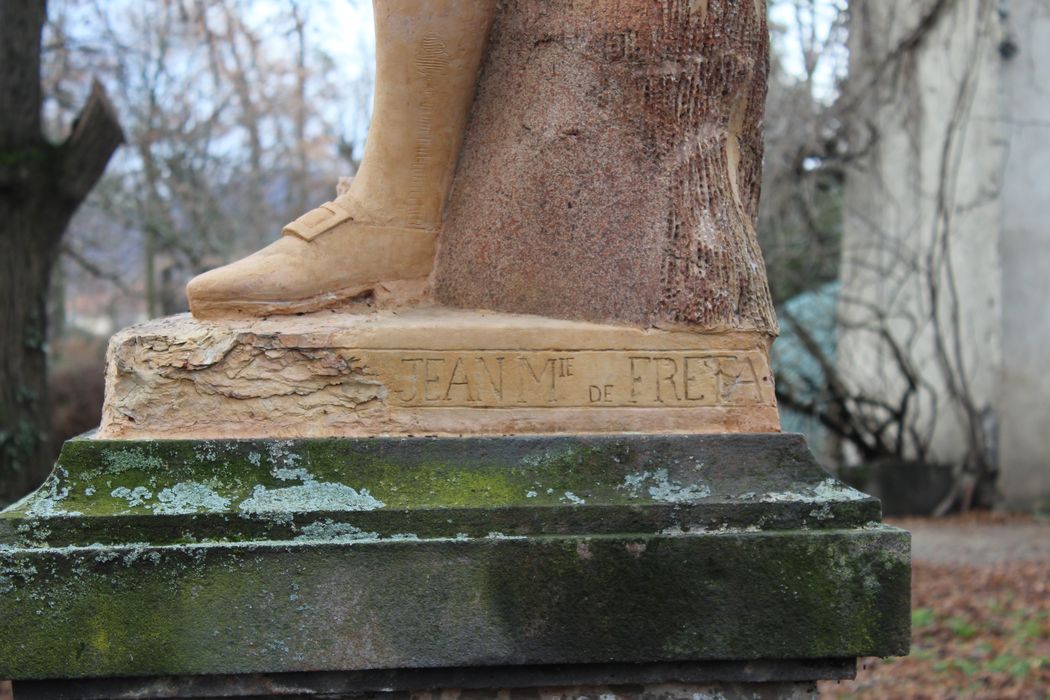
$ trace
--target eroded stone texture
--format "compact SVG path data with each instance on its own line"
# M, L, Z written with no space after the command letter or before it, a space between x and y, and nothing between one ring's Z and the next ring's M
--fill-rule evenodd
M631 0L508 0L495 24L440 243L435 280L437 299L449 305L639 325L686 324L706 330L746 329L775 334L776 325L755 230L762 153L761 128L768 61L768 34L762 1L668 0L642 3Z
M20 679L192 675L501 667L512 672L559 665L563 675L542 685L616 684L624 675L596 677L593 664L689 664L736 661L749 672L706 676L667 666L641 678L633 668L631 683L828 679L826 660L907 653L909 636L909 537L905 532L879 524L879 503L826 475L797 435L620 435L294 440L72 440L66 444L50 479L38 492L0 514L0 638L18 642L0 645L0 677ZM588 665L589 679L564 674L565 665ZM808 672L793 664L817 662Z
M310 437L390 434L441 435L589 432L775 432L779 430L774 388L767 357L767 335L751 332L703 334L602 325L536 317L432 308L350 314L322 313L291 318L201 321L185 315L148 322L116 334L110 344L101 437Z
M321 696L349 700L817 700L819 693L814 682L718 683L680 683L552 686L513 688L463 688L457 687L404 690L384 687L378 690L359 689L348 683L349 689ZM226 697L237 697L266 686L269 679L259 676L226 677L189 683L184 679L123 679L119 681L85 682L79 680L73 690L69 682L21 682L15 685L19 700L50 700L57 697L73 700L95 700L114 697L113 690L126 691L117 697L142 697L143 693L166 694L162 697L184 699L204 697L201 688L219 687ZM329 680L332 674L322 674L321 679L311 683L298 678L292 683L282 678L281 690L267 695L272 700L289 700L320 695L313 687L343 686ZM488 671L484 677L502 680L498 672ZM231 690L231 686L246 688L243 693Z

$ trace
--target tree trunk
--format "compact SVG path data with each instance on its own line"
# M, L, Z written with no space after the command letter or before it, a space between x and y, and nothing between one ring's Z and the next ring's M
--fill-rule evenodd
M38 244L40 237L32 215L25 207L15 207L7 196L0 194L0 234L5 242L5 254L0 257L0 298L4 299L5 308L0 318L0 477L0 504L14 500L39 482L46 473L49 407L47 399L46 368L46 301L50 263L48 252Z
M701 331L746 330L775 335L776 323L755 228L762 157L762 124L769 60L769 41L764 0L547 0L506 0L494 27L442 232L435 282L437 298L448 305L647 326L674 325Z
M50 419L47 385L47 300L51 274L68 221L99 178L123 136L112 108L97 82L68 139L61 145L48 144L41 130L40 39L47 12L45 0L5 0L0 3L0 115L0 212L0 242L4 246L0 261L0 301L5 306L0 316L0 504L18 498L42 479L51 464L47 441Z

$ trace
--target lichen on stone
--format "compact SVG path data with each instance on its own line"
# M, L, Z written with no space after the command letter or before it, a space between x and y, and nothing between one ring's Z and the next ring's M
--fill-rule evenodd
M226 510L230 504L230 500L221 496L212 489L204 484L198 482L186 481L162 490L157 494L157 504L153 507L154 513L171 515L182 514L192 514L200 511L211 512L220 512Z
M118 474L132 470L148 471L164 469L165 465L164 461L158 457L144 454L140 449L123 449L115 451L108 451L103 454L103 458L106 464L106 472L110 474Z
M271 474L277 479L283 481L297 481L310 482L314 480L313 475L304 468L280 468L276 467L271 470Z
M413 533L396 533L384 538L391 541L419 541L420 537Z
M520 535L508 535L502 532L496 531L487 533L486 539L501 540L524 540L528 537Z
M763 494L754 494L754 499L763 502L790 502L823 503L838 501L856 501L868 498L866 495L832 478L828 478L817 485L796 491L771 492Z
M378 540L380 536L378 532L367 532L349 523L337 522L330 519L310 523L301 527L298 534L294 539L298 541L326 541L349 542L367 540Z
M144 505L146 501L151 499L153 494L150 490L142 486L138 486L132 489L122 486L111 490L110 497L126 500L129 508L132 508Z
M862 500L868 497L865 494L841 482L831 478L829 478L820 483L814 490L814 497L821 501L840 500Z
M60 504L70 495L70 488L62 484L68 476L68 472L58 465L38 491L28 497L29 506L26 510L26 517L31 518L60 517L71 517L81 515L80 511L67 510Z
M809 512L809 516L821 522L834 519L835 515L829 503L822 503L819 508L816 508Z
M259 485L255 486L252 495L240 503L239 510L246 515L270 515L289 512L314 511L364 511L382 508L385 504L372 496L367 489L357 490L340 483L318 482L311 480L305 484L274 489Z
M295 469L301 457L298 453L294 452L294 442L290 440L276 440L267 444L266 450L273 469Z
M665 467L651 472L647 471L636 474L629 474L625 476L623 484L617 488L628 491L629 496L634 498L642 496L644 491L652 500L674 503L689 503L709 497L711 493L710 488L702 484L683 484L670 478L669 472Z
M14 556L15 552L13 548L0 544L0 594L7 593L15 589L18 584L15 579L19 579L24 583L28 582L39 572L35 566Z

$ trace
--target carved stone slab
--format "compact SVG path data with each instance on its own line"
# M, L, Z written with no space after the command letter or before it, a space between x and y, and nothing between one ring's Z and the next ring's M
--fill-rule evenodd
M116 334L110 344L101 437L316 437L331 436L504 434L582 432L777 432L779 425L765 334L745 332L704 334L671 330L644 330L520 315L419 308L404 312L322 313L281 320L247 319L214 323L183 315L147 322Z

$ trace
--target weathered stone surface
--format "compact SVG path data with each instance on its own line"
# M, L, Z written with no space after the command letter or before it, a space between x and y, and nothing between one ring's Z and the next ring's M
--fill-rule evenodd
M183 700L214 700L238 697L285 699L310 697L331 700L700 700L816 700L819 696L815 682L719 683L684 683L668 682L620 685L597 685L567 684L519 687L507 686L466 687L458 686L410 686L406 689L392 689L390 684L362 688L356 685L324 682L330 674L311 674L307 677L321 676L322 682L308 683L275 675L248 679L240 686L240 678L197 679L181 683L174 679L123 679L119 682L21 682L16 685L19 700L138 700L144 697ZM498 671L481 674L498 683L506 680ZM339 690L323 691L331 686Z
M627 532L757 531L862 527L880 518L879 502L829 478L810 456L800 435L638 436L613 437L538 437L451 439L406 438L299 440L126 441L85 438L67 441L54 472L41 489L0 515L0 542L57 547L138 542L173 545L184 540L184 526L191 525L197 540L253 541L354 533L394 539L409 535L423 538L484 537L493 532L517 535L612 534Z
M184 315L148 322L119 332L110 343L101 436L109 438L182 437L206 438L534 433L697 432L774 432L780 428L764 333L697 333L601 325L517 315L438 309L418 309L400 312L322 313L282 319L244 319L210 323Z
M856 661L850 659L732 662L688 662L645 664L606 664L452 668L444 669L387 669L366 671L231 675L211 676L26 681L15 684L19 700L138 700L142 698L216 698L220 697L283 698L317 697L346 699L364 697L388 700L442 698L492 700L496 698L556 700L560 698L599 700L648 698L645 693L663 693L663 698L683 696L683 700L702 700L708 696L722 700L780 698L810 697L815 680L841 680L855 678Z
M242 441L71 441L47 485L0 517L0 677L31 678L211 674L613 662L843 658L903 653L908 645L909 570L907 533L877 525L878 503L826 477L796 436L743 436Z
M441 238L435 280L438 301L456 306L638 325L687 324L704 330L747 329L773 334L777 329L754 227L762 157L762 125L769 42L763 1L673 0L640 3L634 0L507 0L496 19Z

